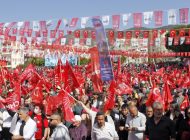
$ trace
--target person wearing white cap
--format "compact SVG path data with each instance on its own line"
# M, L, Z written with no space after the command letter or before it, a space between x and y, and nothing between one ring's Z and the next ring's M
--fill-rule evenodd
M82 123L81 124L82 119L80 115L75 115L75 120L71 127L69 129L70 136L72 140L86 140L87 134L87 130L86 126Z

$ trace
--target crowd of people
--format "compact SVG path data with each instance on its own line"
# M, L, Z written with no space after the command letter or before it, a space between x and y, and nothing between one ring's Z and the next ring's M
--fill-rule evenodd
M23 80L21 77L21 94L19 108L13 110L7 103L7 97L15 91L10 80L15 80L22 76L21 71L17 73L13 72L8 76L1 71L1 76L7 80L1 82L1 94L0 101L1 105L0 112L0 140L48 140L176 140L190 140L190 105L189 101L190 91L190 69L182 63L163 63L156 64L129 64L120 66L114 63L114 69L116 84L113 91L111 90L113 85L108 82L104 83L100 86L103 90L99 91L94 85L95 83L88 72L89 67L73 68L74 73L80 73L78 78L79 83L83 83L81 89L69 90L70 107L67 112L63 112L62 105L64 104L59 104L58 99L62 97L60 95L64 86L60 86L56 85L55 73L50 73L55 69L47 68L37 68L36 72L39 74L37 79L39 80L39 75L48 79L53 86L48 89L45 83L42 83L42 91L43 98L36 101L33 97L33 90L38 86L39 82L35 80L32 74ZM71 122L67 120L70 111L74 114L74 118ZM48 100L53 97L54 104L49 108ZM117 87L122 84L125 87ZM33 87L32 83L37 83ZM35 73L32 69L31 73ZM80 77L84 77L84 81Z

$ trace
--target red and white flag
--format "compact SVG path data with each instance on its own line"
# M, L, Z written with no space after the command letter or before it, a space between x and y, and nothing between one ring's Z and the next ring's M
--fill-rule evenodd
M134 26L135 28L139 28L142 27L142 13L133 13L133 18Z
M162 26L163 16L163 11L154 11L155 22L155 26Z
M39 21L33 21L33 31L40 31L40 25Z
M6 28L4 34L6 36L8 36L11 29L16 23L17 22L13 22L9 24Z
M176 9L171 9L169 10L168 11L168 25L173 25L177 23L177 13Z
M30 22L29 21L25 21L24 23L24 27L22 28L24 28L24 32L27 33L29 28L30 28Z
M64 34L64 31L63 30L59 30L58 33L59 38L63 38Z
M183 24L188 24L188 18L189 8L181 8L183 9L179 9L180 23Z
M129 14L123 14L122 18L123 16L123 25L126 26L128 25L129 18L131 17L131 13L127 13Z
M114 29L118 30L120 26L120 15L113 15L112 18L112 23L113 29Z
M63 20L59 19L56 26L55 30L55 34L56 34L62 22L62 21Z
M153 16L153 12L145 12L143 13L144 19L144 24L149 25L152 21Z
M110 16L102 16L102 22L104 26L108 26L109 24Z
M41 32L43 32L47 31L47 28L46 21L40 21L40 28Z
M88 21L89 17L82 17L81 20L81 28L85 28Z
M71 22L70 23L69 27L72 28L76 27L77 21L78 23L78 18L72 18Z

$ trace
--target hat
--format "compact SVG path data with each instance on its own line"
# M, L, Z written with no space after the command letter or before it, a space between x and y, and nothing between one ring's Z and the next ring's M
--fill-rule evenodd
M75 121L81 121L82 119L80 115L75 115Z

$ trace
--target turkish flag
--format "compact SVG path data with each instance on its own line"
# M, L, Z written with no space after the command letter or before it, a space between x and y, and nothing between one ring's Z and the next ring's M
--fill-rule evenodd
M80 38L80 30L76 30L78 31L75 31L75 38Z
M154 86L153 90L151 90L150 94L149 92L147 103L146 101L146 106L152 106L155 101L159 101L159 102L163 103L163 102L159 88L155 87Z
M172 29L171 31L170 29L170 37L175 37L176 35L176 30Z
M138 38L140 34L140 30L135 30L134 33L135 33L135 37Z
M149 31L143 31L143 38L148 38L149 36Z
M184 37L185 35L185 30L184 29L180 29L179 34L180 37Z
M126 31L126 39L131 39L132 37L132 31Z
M124 36L124 32L122 31L118 31L117 34L118 39L122 39Z
M171 94L171 89L170 89L167 81L166 80L164 85L163 92L163 99L165 104L165 108L166 110L169 104L170 106L170 104L173 100L173 98Z
M109 33L109 38L113 39L114 37L114 32L115 31L111 30L107 33Z
M86 30L83 31L83 36L84 38L88 38L88 31Z
M32 90L31 96L32 102L36 104L41 104L43 100L42 87L41 83L40 85L40 80L33 91Z
M158 36L158 30L152 30L153 38L157 38Z

